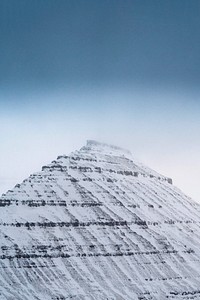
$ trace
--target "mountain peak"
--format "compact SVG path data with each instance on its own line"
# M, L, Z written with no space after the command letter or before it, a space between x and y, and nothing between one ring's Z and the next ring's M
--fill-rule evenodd
M131 152L129 150L113 145L105 143L100 142L95 140L87 140L86 146L82 147L81 150L85 151L92 151L96 152L110 155L115 156L122 156L127 158L131 158L132 156Z
M26 299L65 300L69 299L80 300L105 300L137 300L141 299L156 300L179 299L179 300L200 299L199 281L200 275L200 232L199 228L200 220L200 207L169 182L169 178L165 177L127 157L130 152L119 147L89 140L86 145L79 150L67 155L60 156L50 164L43 167L41 171L30 176L0 198L0 277L1 287L0 296L1 300L13 299L17 300Z

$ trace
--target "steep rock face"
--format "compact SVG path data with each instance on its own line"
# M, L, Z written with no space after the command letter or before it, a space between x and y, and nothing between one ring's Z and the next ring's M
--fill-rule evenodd
M101 300L164 299L200 299L200 206L171 184L171 179L163 176L135 161L132 157L130 152L114 146L110 146L93 141L88 141L86 146L68 156L60 156L50 164L42 167L42 171L32 175L0 198L0 300L64 300L69 299L80 300L89 299Z

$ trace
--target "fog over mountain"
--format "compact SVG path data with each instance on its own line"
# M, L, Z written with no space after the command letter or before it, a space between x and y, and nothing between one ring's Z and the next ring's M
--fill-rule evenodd
M200 123L200 0L103 0L99 1L89 0L42 0L0 0L0 35L1 43L0 66L0 138L1 142L0 163L0 193L12 188L15 181L19 181L38 169L43 162L47 163L59 153L69 152L80 147L86 139L94 139L128 148L140 159L160 172L174 178L174 183L198 202L200 198L198 174L200 167L199 151L200 147L199 133Z

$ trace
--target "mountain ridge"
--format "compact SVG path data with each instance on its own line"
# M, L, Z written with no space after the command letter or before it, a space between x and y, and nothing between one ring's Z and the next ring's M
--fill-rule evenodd
M170 179L154 171L147 167L136 163L128 150L89 140L85 146L69 155L61 155L49 164L42 167L42 171L33 174L0 198L0 232L1 236L0 259L0 300L39 299L43 300L58 299L97 299L122 300L153 299L157 300L172 299L199 299L200 295L199 287L200 269L200 206L185 195L173 185Z

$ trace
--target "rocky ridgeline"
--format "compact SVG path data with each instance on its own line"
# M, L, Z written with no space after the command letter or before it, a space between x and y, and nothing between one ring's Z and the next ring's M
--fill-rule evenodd
M161 175L134 160L129 151L113 146L92 141L88 141L86 146L68 156L64 155L60 156L50 164L42 167L42 171L32 175L0 197L0 300L28 300L37 299L41 300L60 299L130 300L135 299L200 299L199 283L200 275L200 207L174 186L171 179Z

